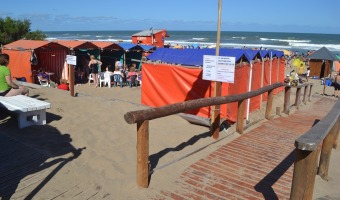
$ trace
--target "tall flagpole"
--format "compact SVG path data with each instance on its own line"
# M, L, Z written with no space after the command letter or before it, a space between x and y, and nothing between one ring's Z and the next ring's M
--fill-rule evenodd
M214 105L212 108L211 125L210 130L212 135L214 139L218 139L219 135L220 115L220 105ZM222 0L218 0L218 22L216 48L216 56L219 56L220 40L220 36L221 20ZM222 96L221 95L222 82L215 81L214 84L214 97Z

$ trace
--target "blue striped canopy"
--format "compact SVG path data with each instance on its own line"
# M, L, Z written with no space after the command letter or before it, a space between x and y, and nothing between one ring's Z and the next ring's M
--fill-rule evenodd
M158 60L162 62L178 64L186 65L191 66L203 66L203 55L216 55L216 49L181 49L163 48L159 48L147 57L150 60L156 61ZM259 57L263 58L263 57L272 55L273 56L281 57L284 55L282 51L257 50L243 49L220 49L219 56L235 57L236 62L245 61L251 61L255 59L253 58Z

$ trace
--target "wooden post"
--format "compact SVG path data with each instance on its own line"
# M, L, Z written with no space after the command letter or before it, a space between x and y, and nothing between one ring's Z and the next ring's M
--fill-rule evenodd
M295 200L311 200L313 195L313 191L315 182L317 163L318 150L310 151L304 151L296 148L296 154L294 164L294 168L292 184L291 189L290 199Z
M137 125L137 184L143 188L147 188L148 187L149 177L149 159L148 161L149 153L149 120L144 120L146 121L138 122Z
M273 96L274 90L270 90L269 92L268 90L267 104L265 114L265 118L268 120L270 120L270 115L272 110L273 100Z
M276 107L276 115L281 116L281 107Z
M327 180L328 180L328 172L331 154L332 150L333 142L333 137L336 133L337 128L336 124L335 124L327 135L323 141L322 146L322 148L320 156L319 166L318 170L318 174L322 179Z
M301 96L300 98L301 94L301 88L297 87L296 94L295 105L297 108L298 110L299 108L299 106L301 102Z
M325 95L326 85L326 77L324 77L324 84L323 91L322 95Z
M335 149L337 148L338 140L340 132L340 119L339 117L335 125L337 126L337 127L333 140L333 148Z
M70 94L73 98L74 96L74 87L75 77L75 73L74 66L69 64L68 66L69 68L69 82Z
M314 85L310 84L309 83L310 88L309 93L308 97L309 95L308 101L311 102L312 86Z
M306 99L308 87L310 85L306 85L304 88L304 89L303 101L302 101L306 106Z
M290 105L290 101L291 87L285 87L285 91L284 102L284 110L283 112L288 115L289 115Z
M246 106L246 99L239 101L238 102L238 110L236 126L236 132L241 133L239 134L243 134L244 126L244 114Z
M220 105L214 105L212 108L211 126L210 131L211 129L211 133L214 139L218 139L219 135L220 117ZM222 7L222 0L218 0L218 25L216 47L216 51L215 55L219 57L220 39L221 19ZM216 82L215 80L214 85L214 97L221 96L221 92L222 84L221 82Z

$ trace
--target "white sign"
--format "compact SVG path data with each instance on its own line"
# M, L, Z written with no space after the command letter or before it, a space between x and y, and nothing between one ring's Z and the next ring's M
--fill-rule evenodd
M234 83L235 69L235 57L218 56L204 55L203 60L203 72L202 79L221 82Z
M66 55L66 62L67 64L76 65L76 56L70 55Z

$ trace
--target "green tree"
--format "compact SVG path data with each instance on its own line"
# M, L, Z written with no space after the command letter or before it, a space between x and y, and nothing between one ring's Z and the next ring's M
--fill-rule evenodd
M0 18L0 43L2 44L6 44L22 39L40 40L44 40L47 37L42 31L38 30L32 32L30 29L31 23L28 19L20 20L16 20L9 17L5 17L7 18Z

